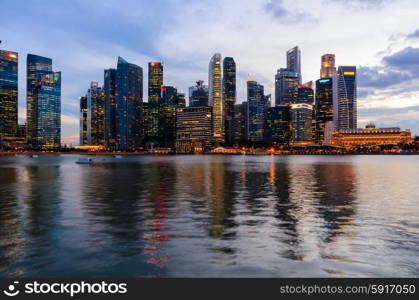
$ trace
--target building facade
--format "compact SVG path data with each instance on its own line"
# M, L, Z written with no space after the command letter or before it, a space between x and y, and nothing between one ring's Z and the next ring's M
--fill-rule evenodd
M312 126L313 106L305 103L295 104L291 105L291 143L312 143Z
M291 113L289 105L282 105L269 108L267 112L266 141L275 145L287 145L290 143L291 131L290 125L291 123Z
M104 124L104 128L105 146L109 149L116 150L117 138L116 115L116 69L108 69L104 71L104 84L103 88L104 94L104 105L105 109Z
M297 96L300 79L299 73L285 68L280 68L275 76L275 105L287 105L295 103Z
M233 142L233 128L234 110L234 106L236 102L236 65L234 59L231 57L225 57L223 60L223 109L225 141L230 146Z
M12 136L16 137L18 133L18 53L9 51L0 50L0 137Z
M326 78L320 79L316 81L315 104L315 142L318 144L322 144L324 143L326 124L328 122L334 122L333 118L334 110L333 112L334 92L334 77L330 78Z
M105 121L105 95L102 88L98 86L98 82L91 82L91 85L87 92L86 96L87 116L87 145L105 145L105 133L104 129Z
M321 64L320 77L321 79L326 78L331 78L336 74L335 61L335 55L333 54L326 54L321 57Z
M334 109L334 115L335 129L340 130L357 128L357 82L356 75L357 71L355 66L339 66L337 73L337 94L335 98Z
M255 81L247 81L247 94L248 116L248 140L252 142L259 142L263 141L264 137L264 132L266 116L266 110L267 106L266 101L264 94L264 87Z
M301 72L301 52L298 46L295 46L295 47L287 51L286 55L287 59L287 69L291 72L297 73L298 75L298 82L300 85L302 81Z
M150 143L158 143L159 131L159 113L161 102L161 88L163 85L163 62L148 62L148 99L149 119L149 123L147 126L146 141Z
M223 110L222 87L222 71L221 54L215 53L211 59L209 65L209 103L212 108L213 118L213 135L215 139L219 142L224 142L224 125Z
M208 87L204 85L204 81L200 80L196 82L196 86L190 87L189 90L189 106L192 107L209 106L209 92Z
M81 96L80 98L79 96L80 110L80 114L79 133L79 145L88 145L87 134L87 125L88 121L87 116L87 98L83 96Z
M303 84L298 86L298 89L296 103L300 104L303 103L307 104L314 105L314 94L313 83L311 82L307 82L309 83Z

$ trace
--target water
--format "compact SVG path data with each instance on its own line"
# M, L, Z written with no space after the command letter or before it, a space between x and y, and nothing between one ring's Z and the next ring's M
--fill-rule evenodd
M124 157L120 160L110 156L93 156L95 165L77 165L78 155L40 156L36 159L25 156L0 156L0 277L227 277L358 277L419 276L419 156L142 156Z

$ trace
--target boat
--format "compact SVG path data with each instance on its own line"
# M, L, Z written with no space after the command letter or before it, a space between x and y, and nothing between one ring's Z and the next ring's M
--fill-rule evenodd
M121 159L124 157L121 155L114 155L114 158L117 159Z
M76 160L76 164L91 164L93 163L93 159L91 158L85 157L81 157L77 162Z
M38 155L37 154L34 154L30 155L30 158L38 158Z

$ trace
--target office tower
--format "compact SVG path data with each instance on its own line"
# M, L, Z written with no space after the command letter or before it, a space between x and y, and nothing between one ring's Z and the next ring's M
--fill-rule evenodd
M148 97L149 121L148 127L147 138L147 142L154 143L158 143L159 128L159 107L161 103L161 88L163 85L163 64L160 62L148 62Z
M190 107L209 106L209 91L208 87L204 85L204 81L200 80L196 82L196 86L190 87L189 90L189 105Z
M224 128L225 140L227 144L233 144L233 125L234 111L234 107L236 100L236 65L234 59L231 57L225 57L223 60L223 91L224 123Z
M17 136L18 130L18 53L9 51L0 50L0 138L4 136Z
M142 135L143 139L146 139L148 132L148 127L150 123L150 117L148 105L148 102L143 102L142 107L142 113L141 128L140 133L141 131L141 137Z
M233 129L233 143L236 144L246 141L247 131L246 126L247 128L247 116L248 118L247 109L247 102L242 103L234 105Z
M176 128L176 110L178 102L178 97L177 88L170 86L161 86L161 103L159 106L159 125L158 130L159 134L158 139L158 143L160 147L171 148L174 146L175 142Z
M35 122L31 125L36 124L35 133L31 138L33 147L47 149L55 149L60 148L61 144L61 72L50 72L42 75L39 79L35 81L31 94L32 99L37 109L35 114Z
M36 96L34 93L34 90L38 82L43 75L50 74L52 71L52 59L32 54L27 54L27 86L26 90L27 100L27 141L29 146L36 147L37 145L37 136L38 120L37 116L38 108L38 104Z
M296 102L300 78L298 73L288 69L282 68L277 71L277 73L275 76L275 105L286 105L291 104Z
M134 64L129 63L119 56L116 74L116 135L117 139L116 148L122 150L134 150L141 145L142 141L141 132L141 128L143 93L143 72L142 68Z
M213 123L212 118L212 107L205 106L201 107L196 107L178 108L176 112L176 153L185 153L202 152L204 149L209 147L213 138L213 131L212 127Z
M186 100L185 93L178 93L177 96L177 100L176 107L179 108L185 108L186 106Z
M79 98L80 106L80 116L79 135L79 145L88 145L87 136L87 121L88 123L87 116L87 98L83 96Z
M318 144L323 144L325 136L326 123L330 121L333 122L333 113L334 91L334 78L324 78L316 81L315 104L315 142Z
M312 105L314 104L314 93L313 84L310 80L310 82L298 86L297 98L296 103L301 104L299 103L304 103Z
M287 69L291 72L297 73L298 75L298 83L301 84L301 52L298 47L298 46L295 47L287 51L286 55L287 59Z
M255 81L247 81L247 94L248 116L248 140L254 142L258 142L263 141L264 136L264 132L266 113L266 99L264 95L264 86L260 85Z
M116 69L108 69L104 71L104 84L103 88L104 94L105 119L104 123L104 127L105 145L108 149L115 150L117 142L116 111Z
M266 138L265 136L266 141L275 145L288 145L290 141L291 134L290 125L291 116L290 115L290 105L281 105L269 108L267 112L267 117Z
M209 65L209 103L212 108L213 118L213 135L219 143L224 141L224 134L223 113L222 90L221 54L217 53L211 58Z
M326 78L331 78L335 75L336 71L335 64L335 55L333 54L326 54L321 57L321 66L320 77L321 79Z
M295 104L291 105L291 141L294 143L306 143L312 141L312 126L313 106L305 103Z
M87 145L105 145L105 134L104 130L105 118L105 109L104 100L105 96L102 88L98 86L98 82L91 82L91 86L86 95L87 115Z
M352 129L357 128L357 91L356 68L355 66L339 66L337 73L337 97L335 97L334 110L334 121L336 130Z

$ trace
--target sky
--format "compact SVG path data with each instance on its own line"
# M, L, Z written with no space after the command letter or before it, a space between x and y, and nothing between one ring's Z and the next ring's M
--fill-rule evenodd
M240 2L231 0L70 0L15 0L1 3L0 16L0 49L19 52L19 122L24 124L26 116L26 55L30 53L53 58L53 71L62 71L62 143L77 145L78 141L79 121L79 97L85 94L92 80L103 84L103 69L116 67L118 55L142 67L144 74L144 99L147 99L147 62L161 60L164 64L164 84L175 86L184 94L198 80L208 81L208 62L215 52L234 57L237 67L237 84L238 104L246 99L246 79L253 79L265 86L265 93L274 95L274 76L278 68L286 67L285 51L297 45L301 48L303 81L318 80L321 54L330 53L336 54L336 65L355 65L358 69L358 124L360 128L370 121L381 127L393 127L410 128L415 135L419 133L419 0L241 0Z

